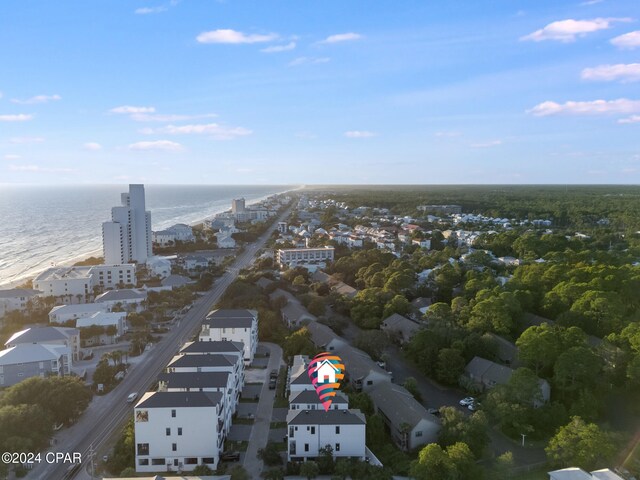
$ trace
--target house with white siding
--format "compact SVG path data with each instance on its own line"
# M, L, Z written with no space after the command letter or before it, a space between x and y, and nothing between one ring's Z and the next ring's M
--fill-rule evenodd
M225 341L242 342L244 346L244 361L248 364L252 362L254 357L258 342L258 313L254 310L240 309L236 310L224 309L219 309L209 313L203 322L199 336L200 342L219 341Z

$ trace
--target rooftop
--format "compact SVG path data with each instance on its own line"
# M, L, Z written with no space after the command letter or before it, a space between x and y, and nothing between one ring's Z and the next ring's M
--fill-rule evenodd
M28 343L24 343L0 351L0 366L9 365L20 363L30 363L42 361L58 360L64 351L69 349L66 347Z
M104 293L95 298L95 302L97 303L109 301L136 300L141 300L146 299L147 295L146 291L131 289L119 289L117 290L111 290Z
M230 372L176 372L174 373L162 373L158 376L158 380L166 384L167 388L223 388L228 385Z
M307 404L316 404L321 403L319 399L318 395L315 390L305 390L292 394L296 396L294 396L289 399L290 404L296 403ZM333 396L332 403L337 404L348 404L348 400L346 396L338 392L334 398Z
M321 410L289 410L287 417L287 425L366 425L366 420L364 415L359 409L350 409L348 410L331 410L327 411Z
M217 367L234 366L237 362L237 356L220 354L212 354L208 355L178 355L174 356L167 366L168 367L182 368L187 367Z
M386 382L381 383L369 393L372 400L377 409L381 410L384 414L394 426L398 427L404 423L408 424L413 428L423 419L433 423L437 423L437 419L428 413L422 404L419 403L404 387Z
M37 327L35 328L30 328L17 332L10 337L5 344L6 345L30 343L39 343L49 341L66 340L72 336L80 334L78 330L74 328L52 327Z
M35 277L34 282L45 281L61 280L65 279L69 280L78 279L90 279L92 275L90 272L91 266L84 266L80 267L76 266L77 267L52 267L42 272Z
M210 341L204 342L202 341L186 342L179 351L183 354L200 353L206 354L209 353L242 353L244 349L244 346L242 342L216 341Z
M146 392L138 403L136 404L135 408L167 408L174 407L178 408L199 407L214 407L221 403L222 395L220 392Z
M5 298L15 298L35 296L44 293L38 290L26 289L7 289L5 290L0 290L0 299Z

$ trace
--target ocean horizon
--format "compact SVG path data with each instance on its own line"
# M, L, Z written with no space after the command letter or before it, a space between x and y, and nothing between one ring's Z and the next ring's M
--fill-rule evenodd
M68 265L90 256L102 256L102 222L111 220L111 207L120 205L120 193L128 191L128 185L82 185L78 186L1 186L0 194L0 287L11 287L23 282L49 267ZM277 185L239 186L215 185L152 185L145 185L146 207L151 212L152 230L160 230L176 223L196 224L230 208L232 199L244 197L249 204L258 202L271 195L293 190L298 186Z

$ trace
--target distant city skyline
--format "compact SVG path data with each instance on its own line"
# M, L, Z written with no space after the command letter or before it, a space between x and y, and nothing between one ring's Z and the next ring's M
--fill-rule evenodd
M236 0L159 0L68 2L2 2L0 11L0 184L275 184L640 183L640 11L637 0L515 1L431 2L408 0L401 2L295 2L290 0L254 2L250 5Z

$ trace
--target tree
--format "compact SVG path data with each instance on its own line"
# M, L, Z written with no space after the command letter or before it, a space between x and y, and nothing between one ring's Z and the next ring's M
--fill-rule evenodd
M386 318L396 313L402 315L406 315L410 310L411 305L404 295L395 295L390 301L385 304L383 311L382 317Z
M421 402L422 398L419 390L417 380L413 377L407 377L403 385L406 390L419 402Z
M283 480L285 477L285 472L283 468L279 467L279 468L270 469L265 472L264 471L263 478L266 480Z
M214 471L209 467L205 464L200 464L195 467L190 473L194 476L210 476L214 474Z
M374 359L381 359L385 348L389 345L389 340L384 332L377 330L373 330L369 331L362 331L355 340L354 346L366 352Z
M259 449L257 453L257 457L261 460L268 466L274 466L282 464L282 458L280 454L277 446L275 443L269 442L265 448Z
M313 461L306 461L301 465L300 470L300 475L310 480L316 478L319 474L319 467L317 463Z
M320 474L324 475L328 475L333 473L334 469L333 448L329 443L327 445L319 449L319 454L317 462Z
M230 469L229 473L231 476L231 480L251 480L249 474L242 466L238 465Z
M567 425L560 428L556 434L550 440L545 450L549 459L553 465L560 467L579 467L589 471L609 463L617 451L617 447L612 436L606 432L602 431L596 424L584 422L580 417L574 416Z
M439 351L438 356L436 375L439 381L451 385L457 384L459 377L463 372L466 365L466 361L458 349L450 348L445 348Z
M306 327L302 327L285 338L283 347L284 355L289 358L295 355L313 355L316 349L311 339L310 333Z
M511 472L515 465L512 452L508 451L497 457L491 470L491 478L494 480L507 480L511 478L510 472Z
M589 347L573 347L561 354L558 358L554 367L554 381L557 386L565 392L573 392L577 390L587 388L595 383L602 368L602 361Z
M477 458L480 458L486 446L489 442L488 429L488 422L484 412L480 411L475 412L468 419L464 414L454 407L442 407L440 411L442 424L438 442L443 448L461 442L467 445Z
M459 442L447 447L445 451L438 444L430 444L424 447L419 453L418 460L413 462L410 471L410 475L418 480L431 480L435 479L442 480L475 479L480 478L481 474L475 462L474 456L468 446L465 443Z
M335 465L334 474L331 480L345 480L350 473L351 467L350 462L346 459L342 458L337 460ZM368 435L368 429L367 432Z

